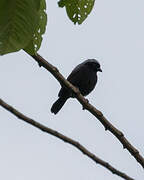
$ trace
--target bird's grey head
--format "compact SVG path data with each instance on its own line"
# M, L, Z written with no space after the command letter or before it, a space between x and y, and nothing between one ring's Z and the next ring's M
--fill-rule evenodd
M90 67L92 69L97 72L99 71L102 72L100 65L100 63L95 59L89 59L85 61L84 60L83 64Z

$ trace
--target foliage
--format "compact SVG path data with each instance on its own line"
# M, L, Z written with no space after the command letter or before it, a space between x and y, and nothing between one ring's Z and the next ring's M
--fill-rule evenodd
M42 35L45 33L47 21L46 8L46 4L45 0L0 0L0 55L18 51L22 49L23 49L28 53L32 55L36 54L36 53L39 49L41 45L42 39ZM58 3L59 7L65 7L67 12L68 17L76 24L76 23L81 24L87 17L90 13L94 5L95 0L60 0Z
M34 54L39 50L42 40L42 35L45 33L47 21L47 16L45 11L46 9L46 5L45 0L41 0L40 4L40 8L38 12L38 18L39 16L38 25L36 29L34 35L33 33L33 37L26 48L24 50L28 52L30 54Z
M46 15L44 11L45 9L45 0L1 0L0 3L0 53L1 55L20 50L28 47L29 51L28 52L32 53L40 47L41 41L41 36L43 32L44 34L45 29L46 19Z
M65 7L67 12L68 17L72 20L73 23L74 21L74 24L79 23L77 24L82 24L82 23L87 17L90 13L94 5L95 0L60 0L58 3L59 7Z

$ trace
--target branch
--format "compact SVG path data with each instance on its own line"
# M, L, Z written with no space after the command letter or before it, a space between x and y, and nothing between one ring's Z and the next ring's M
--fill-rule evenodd
M92 105L89 103L87 101L81 94L79 90L75 87L68 81L63 77L61 73L59 73L58 69L49 63L43 58L38 54L32 56L34 60L38 63L40 67L42 66L46 69L58 80L60 84L62 84L73 91L75 93L77 100L81 103L84 108L85 109L86 109L98 119L103 125L105 129L105 130L109 130L121 143L123 146L123 148L126 148L130 153L144 169L144 159L137 149L125 138L123 133L111 124L101 112Z
M125 179L126 180L135 180L124 173L122 172L121 172L113 167L108 163L99 158L89 151L83 146L78 142L58 132L43 125L26 116L11 106L9 105L1 99L0 100L0 105L7 110L20 119L24 121L41 130L58 138L64 141L65 142L70 144L74 146L78 149L84 154L94 161L94 162L99 164L106 168L114 174L115 174Z

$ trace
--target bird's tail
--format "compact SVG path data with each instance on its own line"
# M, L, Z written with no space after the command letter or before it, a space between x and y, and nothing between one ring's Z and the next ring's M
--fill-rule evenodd
M57 114L60 110L67 100L68 98L61 97L52 105L51 110L52 113Z

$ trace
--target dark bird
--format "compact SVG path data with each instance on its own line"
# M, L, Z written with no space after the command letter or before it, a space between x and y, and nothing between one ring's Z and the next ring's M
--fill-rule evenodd
M94 59L89 59L76 66L69 76L68 76L67 80L71 83L78 88L82 95L85 96L87 95L94 89L97 82L97 73L98 71L102 72L100 65L98 61ZM73 93L67 88L66 87L62 87L59 92L58 97L59 97L57 101L52 105L51 112L55 114L57 114L60 110L67 100L68 98L73 97L74 97Z

